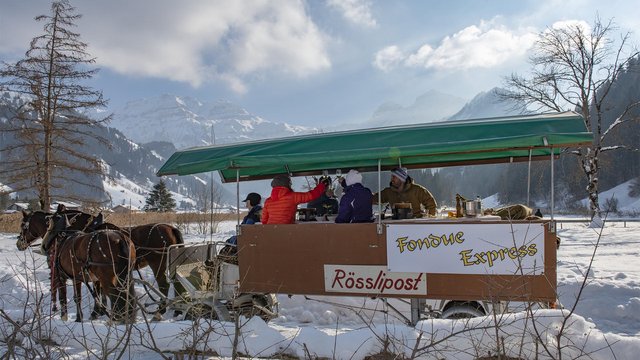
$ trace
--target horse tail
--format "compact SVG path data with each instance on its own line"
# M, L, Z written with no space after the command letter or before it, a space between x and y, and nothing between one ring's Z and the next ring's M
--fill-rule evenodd
M118 231L122 238L122 240L120 243L121 251L124 258L127 259L127 270L125 273L125 275L129 273L133 270L136 258L134 246L130 236L123 231Z
M135 294L133 284L132 270L135 268L135 264L136 258L134 245L129 236L124 232L118 231L121 237L119 242L120 248L120 254L122 257L122 265L118 271L117 275L120 286L116 301L118 304L116 311L118 320L126 322L132 321L135 317Z
M177 228L173 226L171 226L172 231L176 239L176 244L184 244L184 241L183 236L180 230Z

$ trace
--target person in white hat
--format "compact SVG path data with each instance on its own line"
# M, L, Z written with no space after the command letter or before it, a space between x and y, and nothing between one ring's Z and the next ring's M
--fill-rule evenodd
M371 191L362 185L362 175L356 170L351 169L344 178L344 186L343 195L340 200L338 214L335 220L336 223L354 223L373 222L372 212Z
M437 204L432 194L424 187L413 182L413 179L409 176L406 168L399 167L391 170L391 175L390 186L381 191L381 203L388 203L392 205L399 203L411 203L413 215L414 218L424 217L425 215L436 216ZM372 203L378 204L378 193L372 195Z

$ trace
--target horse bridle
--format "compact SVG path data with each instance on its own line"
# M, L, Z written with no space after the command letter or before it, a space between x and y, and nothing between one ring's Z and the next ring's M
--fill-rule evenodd
M23 242L23 243L27 243L28 239L27 241L25 234L24 236L23 233L25 230L29 236L32 237L32 238L33 239L28 242L27 246L31 247L32 246L38 246L34 244L33 243L39 238L42 236L38 236L34 235L30 227L31 220L31 216L28 221L21 226L22 231L19 235L19 240Z

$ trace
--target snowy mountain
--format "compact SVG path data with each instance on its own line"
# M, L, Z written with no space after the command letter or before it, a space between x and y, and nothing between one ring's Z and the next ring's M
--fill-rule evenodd
M413 104L405 107L394 102L388 102L379 106L372 116L370 120L362 125L368 127L398 125L431 122L444 120L456 112L465 104L466 100L455 96L431 90L416 98Z
M94 155L102 161L107 178L94 175L88 177L69 171L65 174L71 179L83 179L83 183L91 184L98 188L91 188L59 178L60 186L53 190L54 198L64 200L64 196L72 196L109 206L130 204L137 207L144 205L144 200L153 187L159 180L155 173L168 157L176 150L173 144L166 142L152 142L142 145L131 140L121 132L113 128L101 126L95 126L90 131L101 138L106 139L106 143L88 137L80 150ZM195 202L187 197L194 198L205 189L209 189L210 180L208 174L197 178L193 176L164 178L168 188L173 192L177 204L187 206ZM13 146L18 142L13 131L14 124L10 120L14 115L16 109L26 100L13 93L0 93L0 149ZM230 202L235 198L230 192L221 189L221 201ZM22 198L35 198L35 192L24 191L18 194ZM0 161L10 161L2 156L9 156L9 153L0 151ZM0 170L0 182L7 184L3 175Z
M115 111L111 125L124 133L135 142L146 143L153 141L167 141L173 143L178 149L187 147L226 143L297 135L318 132L318 129L268 121L250 113L246 110L239 106L227 101L203 102L197 99L166 94L157 97L137 100L128 102L124 107Z
M497 117L515 115L521 114L521 110L514 101L503 101L499 98L498 93L501 89L499 88L493 88L491 90L477 94L472 100L467 103L456 113L447 120L459 120L483 118Z

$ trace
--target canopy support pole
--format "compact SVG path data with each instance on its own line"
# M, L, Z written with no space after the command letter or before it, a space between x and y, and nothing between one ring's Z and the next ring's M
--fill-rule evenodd
M554 153L553 148L549 148L551 149L551 155L550 153L551 161L551 205L550 214L552 222L553 222L554 218L554 209L555 205L554 200Z
M529 149L528 166L527 186L527 206L530 206L530 194L531 176L531 171L532 153L532 149Z
M210 234L209 238L210 242L213 242L214 219L214 179L214 175L213 171L211 172L210 173L210 207L210 219L209 230Z
M240 198L239 194L240 186L240 182L239 167L236 171L236 192L237 218L237 228L236 233L238 233L240 222L240 202L239 198Z
M378 159L378 193L377 191L378 197L378 212L377 227L377 231L378 235L382 235L382 221L381 223L382 216L381 191L381 159Z

